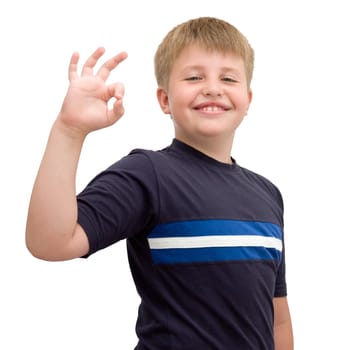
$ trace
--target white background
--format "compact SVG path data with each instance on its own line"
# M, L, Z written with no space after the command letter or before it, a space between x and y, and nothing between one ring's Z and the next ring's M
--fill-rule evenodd
M160 41L173 26L190 18L209 15L223 18L235 25L247 36L256 53L256 67L252 85L254 96L250 112L237 133L232 154L238 163L266 176L281 189L285 203L285 229L287 249L287 275L296 349L350 349L349 330L349 225L349 83L350 77L349 22L347 1L216 0L212 1L106 1L39 1L14 0L0 4L1 67L0 84L1 199L0 267L0 349L12 350L22 348L39 350L120 349L133 349L136 342L134 330L138 301L128 267L124 241L98 253L86 260L52 263L37 260L28 253L24 244L26 214L32 186L46 142L50 127L58 112L67 87L67 68L72 51L80 51L83 61L98 45L106 48L106 58L124 50L129 53L128 59L120 65L109 81L123 81L126 86L125 116L113 127L91 134L87 139L80 164L77 182L79 191L92 176L136 147L158 149L168 145L173 137L171 120L160 112L155 95L156 85L153 73L153 55Z

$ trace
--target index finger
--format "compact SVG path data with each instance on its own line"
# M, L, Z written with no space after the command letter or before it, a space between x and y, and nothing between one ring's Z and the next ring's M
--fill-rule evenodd
M126 56L128 56L126 52L122 52L120 53L108 60L101 66L96 75L100 77L101 79L106 80L110 74L113 69L117 67L119 63L120 63L128 57Z

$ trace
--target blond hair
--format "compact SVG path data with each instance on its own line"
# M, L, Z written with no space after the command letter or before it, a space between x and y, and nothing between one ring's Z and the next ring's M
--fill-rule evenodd
M174 63L184 48L190 45L195 44L210 51L216 51L224 53L233 53L240 57L244 62L248 88L249 88L252 79L254 64L254 52L248 41L242 33L235 27L226 21L212 17L199 17L180 24L173 28L165 37L158 47L154 57L154 62L155 74L158 85L167 89L169 77L171 71Z

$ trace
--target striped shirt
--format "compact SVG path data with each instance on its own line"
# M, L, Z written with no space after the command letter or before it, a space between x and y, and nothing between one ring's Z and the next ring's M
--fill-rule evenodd
M279 190L267 179L238 165L221 163L175 139L169 147L159 151L136 149L95 177L78 196L79 221L88 236L91 254L123 239L127 239L127 245L130 267L141 301L136 327L139 342L134 349L141 350L151 349L184 350L273 349L273 297L286 296L283 226L283 203Z

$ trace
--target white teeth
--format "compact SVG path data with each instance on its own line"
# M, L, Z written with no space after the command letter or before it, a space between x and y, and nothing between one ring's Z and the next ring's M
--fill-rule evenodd
M204 111L208 111L212 112L217 111L221 111L222 109L221 107L215 106L208 106L201 109Z

